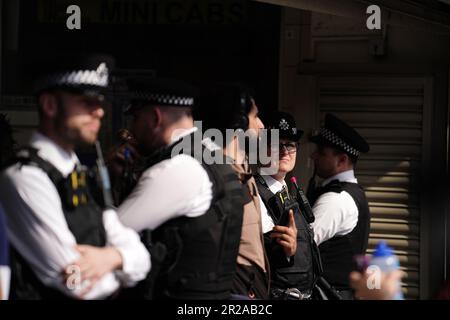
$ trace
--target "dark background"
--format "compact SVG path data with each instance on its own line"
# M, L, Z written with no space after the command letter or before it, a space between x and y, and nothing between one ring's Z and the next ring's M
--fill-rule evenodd
M4 95L12 95L27 94L29 82L26 68L31 64L57 52L98 52L111 54L116 58L117 67L127 72L135 69L159 76L177 78L197 84L214 81L237 81L244 82L254 88L259 106L264 110L277 108L279 51L280 7L248 1L193 1L177 0L155 1L105 1L101 0L83 1L47 1L28 0L20 2L20 22L18 26L8 22L10 11L4 10L3 17L7 22L2 35L7 43L12 41L17 43L15 50L3 49L2 91ZM78 4L81 8L81 30L67 30L66 20L69 15L64 12L69 4Z

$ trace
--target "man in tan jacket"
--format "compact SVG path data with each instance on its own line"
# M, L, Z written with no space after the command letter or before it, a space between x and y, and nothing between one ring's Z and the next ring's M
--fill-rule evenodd
M245 201L242 229L239 251L237 259L237 268L232 291L235 299L269 299L270 268L265 251L262 229L261 211L257 187L248 163L248 154L242 144L242 140L237 137L239 130L245 131L248 139L257 139L259 130L264 129L264 125L258 116L258 109L253 98L244 89L237 85L225 84L220 84L204 90L199 108L198 107L196 118L202 121L202 128L206 131L213 128L219 130L223 135L229 128L237 133L232 135L232 140L222 144L223 153L233 160L233 167L242 183Z

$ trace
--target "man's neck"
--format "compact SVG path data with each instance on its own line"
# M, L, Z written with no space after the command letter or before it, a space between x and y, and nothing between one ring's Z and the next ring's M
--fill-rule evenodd
M239 164L243 164L245 160L245 151L239 146L239 142L237 138L236 137L232 139L232 140L223 150L224 155L225 155L234 160L234 163Z
M353 171L353 168L348 168L350 169L342 170L341 170L332 175L327 178L326 178L322 181L322 185L326 185L336 178L339 175L346 172Z
M354 169L352 168L354 167L348 166L344 168L341 168L335 171L333 174L326 178L327 179L331 178L344 172L346 172Z
M67 152L70 153L74 151L75 147L74 145L65 141L63 137L59 134L58 134L53 130L47 130L47 129L43 127L39 127L38 132L43 135L45 136L52 141L57 145Z
M283 183L285 179L286 175L285 173L277 173L277 174L270 176L281 183Z
M180 137L180 131L193 129L194 128L194 124L192 118L188 118L186 117L170 125L165 131L164 138L164 143L167 145L173 144L172 143L177 140L177 137Z

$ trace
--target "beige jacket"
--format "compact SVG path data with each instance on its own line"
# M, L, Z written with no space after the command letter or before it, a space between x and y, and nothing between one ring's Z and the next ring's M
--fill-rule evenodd
M244 189L249 193L245 195L246 201L244 206L243 223L238 256L237 260L238 264L250 266L256 265L266 272L268 274L269 269L268 262L265 252L260 209L260 205L256 183L247 165L239 165L233 164L233 168L237 173L242 184L246 184L247 188Z

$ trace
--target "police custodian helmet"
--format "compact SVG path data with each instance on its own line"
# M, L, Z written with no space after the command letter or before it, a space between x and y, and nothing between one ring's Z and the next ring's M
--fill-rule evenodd
M274 111L265 119L264 123L266 124L267 129L279 129L279 135L280 139L286 139L291 141L298 142L301 138L304 132L304 131L296 127L296 123L294 117L290 114L286 112L278 111Z
M76 55L69 54L58 57L52 57L39 63L35 63L32 71L34 80L33 91L37 94L47 91L58 89L81 94L93 97L103 96L108 90L110 83L110 73L114 66L114 60L111 56L96 54L82 54Z
M358 158L360 154L368 152L370 149L369 145L365 139L352 127L332 114L326 114L324 126L315 134L310 139L310 141L319 145L328 145L346 153L354 158Z
M193 108L195 104L197 95L197 89L189 84L179 80L164 78L150 78L134 77L127 80L127 87L128 85L130 103L124 111L127 115L132 114L137 110L143 106L147 106L151 105Z

